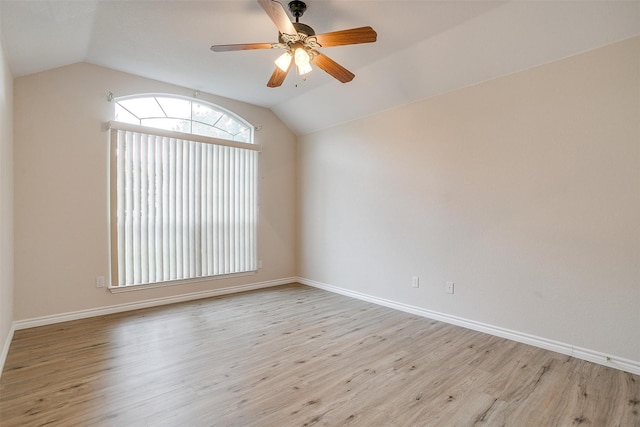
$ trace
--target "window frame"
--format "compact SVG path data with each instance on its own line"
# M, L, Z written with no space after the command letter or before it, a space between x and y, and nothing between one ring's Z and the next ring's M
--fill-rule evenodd
M187 101L191 103L191 112L190 119L166 116L165 118L179 120L188 120L191 124L190 128L193 129L193 123L205 123L198 120L193 120L193 104L200 104L225 115L231 117L236 121L243 124L249 130L249 141L238 141L235 139L222 138L196 133L176 131L188 135L196 135L210 138L255 144L255 127L246 120L237 114L227 109L216 104L199 99L185 96L161 93L144 93L139 94L127 95L114 98L114 105L119 105L121 101L125 101L133 99L152 98L172 98L178 100ZM143 118L138 118L138 116L125 107L120 106L140 121L137 125L151 129L166 130L166 129L141 124L142 120L162 118L155 116L147 116ZM117 121L120 123L126 123L135 124L129 122ZM217 128L222 130L226 132L223 128ZM115 119L115 110L113 116Z
M233 277L246 276L255 274L260 265L258 260L259 200L259 175L260 164L258 155L253 173L255 174L255 214L254 223L255 269L247 271L185 278L148 283L122 285L118 284L118 220L117 216L118 188L117 181L117 132L121 130L144 133L152 135L221 146L238 148L261 152L262 146L254 142L254 134L255 128L237 114L211 103L186 97L166 94L140 94L116 98L118 100L158 96L168 98L184 99L193 103L198 103L220 111L246 125L250 130L250 142L242 142L214 137L169 130L115 121L107 122L111 133L109 155L109 223L110 266L111 278L108 288L111 292L119 292L169 286L181 284L215 280Z

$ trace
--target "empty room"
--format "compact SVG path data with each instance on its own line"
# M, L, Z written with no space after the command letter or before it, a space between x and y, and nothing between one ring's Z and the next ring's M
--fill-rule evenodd
M639 1L288 0L0 0L0 426L8 426L636 426L640 427L640 5Z

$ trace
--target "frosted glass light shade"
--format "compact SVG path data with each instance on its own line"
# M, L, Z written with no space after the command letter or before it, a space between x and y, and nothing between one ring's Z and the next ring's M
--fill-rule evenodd
M308 63L304 64L306 65L298 66L298 71L299 75L303 75L308 73L312 71L312 68L310 64Z
M285 72L288 70L291 62L292 56L287 52L286 52L279 57L275 60L275 62L276 66Z
M298 70L299 75L303 75L308 73L313 70L310 65L310 58L311 60L309 53L305 49L301 48L297 48L294 53L294 57Z
M310 57L308 53L305 49L301 48L297 48L294 54L295 58L295 62L298 67L302 67L309 64L310 60Z

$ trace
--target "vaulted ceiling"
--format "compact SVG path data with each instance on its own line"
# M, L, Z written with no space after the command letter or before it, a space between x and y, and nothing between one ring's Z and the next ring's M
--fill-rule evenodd
M266 86L281 50L268 50L214 53L209 50L212 44L277 42L277 29L255 0L208 1L182 0L0 0L0 14L4 48L13 76L17 77L83 61L270 108L297 134L303 134L566 57L640 34L640 2L609 0L588 1L380 0L307 0L307 10L301 20L321 33L369 25L378 32L378 42L370 44L326 48L321 51L357 75L352 82L343 84L316 68L305 81L291 72L281 87L273 89Z

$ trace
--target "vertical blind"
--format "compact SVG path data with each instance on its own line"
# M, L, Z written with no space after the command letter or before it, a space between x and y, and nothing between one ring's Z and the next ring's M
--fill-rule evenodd
M257 219L257 169L258 149L255 145L229 142L213 143L169 136L172 132L140 131L119 128L112 123L112 179L112 286L124 286L155 283L253 271L257 269L256 223Z

